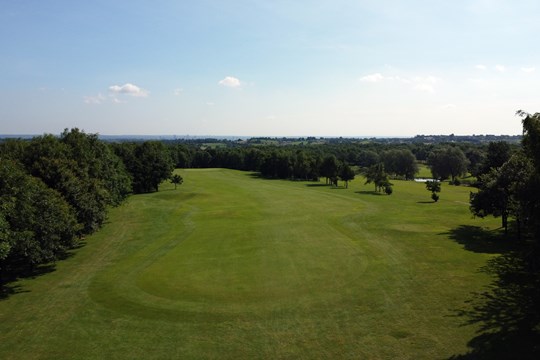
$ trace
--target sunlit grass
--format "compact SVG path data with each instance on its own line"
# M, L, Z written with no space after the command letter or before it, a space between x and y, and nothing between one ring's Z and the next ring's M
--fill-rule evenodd
M469 188L443 185L439 203L432 203L424 184L394 180L394 194L390 196L376 194L360 178L349 184L349 189L328 187L313 183L258 179L245 172L212 169L180 171L185 183L175 190L173 184L164 184L158 193L134 196L124 206L112 210L109 223L71 258L58 264L57 271L16 284L20 292L0 301L0 358L247 358L283 358L300 359L327 358L444 358L464 351L475 330L454 314L464 308L471 293L489 282L489 278L478 270L492 254L468 251L452 238L452 230L464 225L497 226L498 221L472 220L467 203Z

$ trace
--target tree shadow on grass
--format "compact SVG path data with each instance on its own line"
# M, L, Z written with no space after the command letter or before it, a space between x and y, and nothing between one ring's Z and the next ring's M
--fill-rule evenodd
M479 226L461 225L460 226L440 235L447 235L449 238L462 245L466 250L479 253L500 254L508 252L517 248L515 239L508 238L499 230L488 230Z
M10 296L20 293L30 292L28 290L24 290L20 285L16 284L17 280L22 279L30 278L32 279L52 272L56 270L56 265L54 263L50 264L42 265L32 268L12 266L8 269L5 269L1 275L0 280L0 301L6 299Z
M4 285L0 284L0 301L8 298L9 296L20 293L25 293L30 291L27 290L23 290L21 286L19 285Z
M490 260L481 271L496 277L492 284L482 292L473 294L472 298L466 302L469 309L456 311L456 316L464 318L463 326L472 325L480 326L476 336L467 343L471 350L465 354L455 355L450 359L540 359L540 279L537 269L531 269L530 259L523 252L510 252Z
M21 279L34 279L43 275L56 271L56 262L53 262L32 267L30 267L24 262L19 263L17 262L13 262L6 266L0 273L0 300L6 299L10 296L20 293L29 292L28 290L25 290L19 285L15 283ZM62 253L57 255L57 260L59 261L68 259L75 255L77 250L86 245L86 241L80 240L76 245Z
M540 275L535 253L530 248L496 244L500 242L509 242L500 232L490 231L476 227L466 226L461 226L450 233L450 237L459 243L464 245L467 250L485 253L502 254L491 259L479 271L488 274L494 278L493 282L481 291L472 293L470 298L465 303L466 309L453 310L455 316L463 319L462 326L478 326L477 335L468 342L469 351L464 354L455 355L449 358L454 360L477 359L540 359Z
M380 192L374 191L370 191L364 190L362 191L357 191L354 193L365 195L375 195L379 196L386 195L386 194Z

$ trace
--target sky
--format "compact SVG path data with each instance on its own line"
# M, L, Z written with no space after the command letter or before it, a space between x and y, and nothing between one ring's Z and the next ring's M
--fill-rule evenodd
M317 136L384 137L441 134L521 134L521 122L515 111L540 112L540 0L356 0L229 0L123 1L0 0L0 134L58 134L66 128L78 128L90 133L121 135Z

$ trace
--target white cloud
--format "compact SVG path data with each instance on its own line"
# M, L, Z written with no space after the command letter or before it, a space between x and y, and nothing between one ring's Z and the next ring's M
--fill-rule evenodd
M477 69L483 71L487 70L487 67L485 65L479 64L474 67Z
M93 105L102 104L106 99L107 98L100 93L96 96L84 96L83 99L84 103L89 104L95 104Z
M173 90L173 93L175 96L179 96L183 93L183 89L181 88L177 88Z
M115 94L123 94L136 97L144 97L148 96L148 91L130 83L126 83L126 84L119 86L121 85L113 85L109 87L109 91Z
M535 71L536 70L535 67L522 67L521 70L526 73L531 73Z
M506 71L506 67L502 65L498 65L500 64L496 65L495 64L494 69L500 72L504 72Z
M375 73L364 76L359 79L362 82L376 83L384 81L396 82L411 85L412 89L430 93L434 93L435 91L434 85L442 80L437 77L433 76L419 77L412 77L410 78L398 76L385 76L380 73Z
M216 104L213 102L207 101L205 104L208 106L213 106Z
M241 87L242 83L239 79L231 76L226 76L226 77L218 82L218 84L226 87L237 88Z
M374 74L367 75L360 78L359 80L363 82L370 82L372 83L379 82L385 79L385 78L382 74L378 73L374 73Z

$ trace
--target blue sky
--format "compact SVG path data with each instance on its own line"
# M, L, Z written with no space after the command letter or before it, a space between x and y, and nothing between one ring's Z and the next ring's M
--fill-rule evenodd
M245 0L197 1L0 1L0 134L24 134L59 133L65 128L77 127L91 133L110 134L230 135L257 136L410 136L418 134L520 134L520 120L513 115L519 108L532 113L540 111L540 0L374 1L280 1Z

